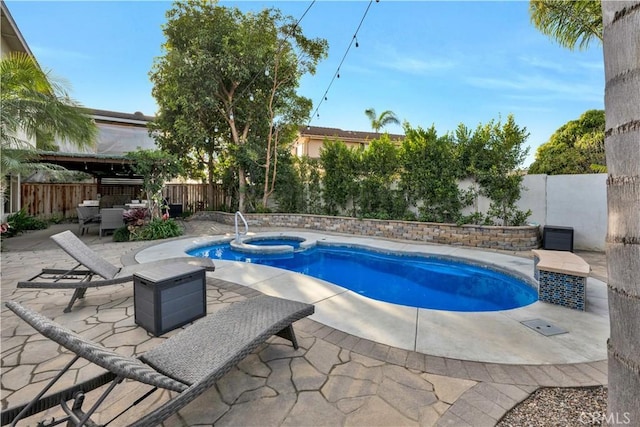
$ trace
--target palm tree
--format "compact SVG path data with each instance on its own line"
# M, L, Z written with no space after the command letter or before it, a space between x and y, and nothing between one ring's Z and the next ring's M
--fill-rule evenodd
M580 49L587 48L590 42L595 39L602 42L602 13L600 0L531 0L529 8L531 19L535 27L543 33L557 41L563 47L573 50L578 42Z
M580 47L585 47L592 38L603 40L605 65L605 149L609 176L607 181L608 217L607 249L609 314L611 331L608 343L608 424L640 424L640 352L638 348L640 341L640 243L640 132L640 104L637 99L640 85L640 28L637 24L640 12L640 2L592 1L582 0L571 2L552 0L531 0L530 9L534 23L544 32L553 36L562 45L572 49L581 37ZM548 33L542 28L555 29ZM547 15L537 17L533 14Z
M608 345L608 365L609 375L608 408L609 416L617 416L621 421L628 418L631 424L639 425L640 421L640 213L640 105L638 98L640 83L640 25L640 3L602 1L604 33L606 135L605 144L609 177L607 181L608 219L607 247L609 312L611 329Z
M371 127L377 135L381 129L390 124L400 124L399 120L393 111L389 110L383 111L378 117L374 108L370 108L365 110L365 114L371 122Z
M70 98L63 85L50 78L49 73L43 71L32 57L22 52L14 52L0 61L0 84L2 88L0 92L0 163L2 170L2 182L0 182L0 194L4 195L6 184L4 177L9 174L16 174L35 169L52 169L52 165L41 165L32 161L37 156L37 144L48 144L55 139L67 140L81 148L93 145L97 134L97 127L91 118L83 112L78 103ZM35 139L36 148L29 142Z

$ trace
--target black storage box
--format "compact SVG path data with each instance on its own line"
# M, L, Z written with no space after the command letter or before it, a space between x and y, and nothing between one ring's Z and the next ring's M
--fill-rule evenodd
M134 274L134 313L135 323L157 336L184 325L206 315L206 277L204 268L183 263L168 263L167 265Z
M572 227L550 226L544 226L543 231L543 249L548 250L570 251L573 252L573 247L574 231Z
M183 211L183 209L182 204L169 204L169 216L172 218L176 218L182 215Z

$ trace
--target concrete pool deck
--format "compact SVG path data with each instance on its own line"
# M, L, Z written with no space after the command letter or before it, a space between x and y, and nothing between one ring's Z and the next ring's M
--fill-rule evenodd
M489 363L435 355L429 348L423 352L400 348L357 336L317 320L304 319L294 324L301 350L295 351L281 339L274 337L221 379L213 388L165 422L165 426L212 426L357 425L494 426L505 413L539 387L566 387L607 385L607 355L598 360L579 363ZM1 257L2 301L15 300L118 352L140 355L167 337L153 337L134 323L131 284L126 284L90 290L70 314L61 312L71 293L15 288L16 281L30 277L44 267L68 267L74 262L47 237L67 229L77 232L77 224L61 224L4 240ZM2 306L2 409L30 399L69 358L69 354L41 336ZM216 262L218 269L207 277L207 307L209 313L234 302L257 295L261 286L267 291L286 281L274 272L256 271L253 265ZM152 248L165 250L155 242L113 242L110 237L99 238L96 230L80 239L115 265L153 256ZM124 382L93 420L103 422L148 389L134 382ZM231 227L207 221L185 221L188 240L197 240L231 232ZM592 276L606 281L606 265L604 253L579 253L593 266ZM166 401L170 394L163 392L150 401L142 403L116 426ZM65 382L96 375L96 366L82 364ZM561 309L568 323L557 324L566 328L585 314L569 309ZM435 344L449 340L449 330L435 328L426 332L434 336ZM471 336L463 347L475 348L485 335ZM331 312L322 305L337 297L339 293L316 304L318 314ZM591 336L583 345L605 346L599 337ZM338 313L336 322L347 324L351 315ZM490 261L503 254L488 251L472 251L484 253ZM518 262L530 262L529 254L517 254ZM175 249L185 244L178 240L166 241ZM307 277L302 276L288 280L305 285ZM578 340L564 345L577 351ZM348 306L356 303L346 299L341 303ZM473 320L461 323L473 328ZM594 330L589 324L584 333ZM43 416L57 415L53 410ZM441 246L442 250L459 250ZM31 419L24 425L35 425ZM413 243L391 242L395 245ZM513 346L523 345L515 340Z
M210 274L217 278L243 285L267 294L314 304L317 310L311 319L349 334L394 347L437 356L480 362L518 364L550 364L591 362L607 358L606 343L609 333L609 323L606 284L594 278L588 278L587 295L587 310L583 312L538 301L522 308L491 312L457 312L425 309L392 304L371 299L328 282L301 274L267 266L233 261L215 260L216 271ZM533 281L533 260L510 255L458 247L401 242L381 239L324 234L291 230L254 234L260 237L294 236L304 238L306 244L317 242L374 249L392 253L420 254L466 260L503 269ZM135 254L135 260L140 263L184 255L188 250L228 240L228 235L211 236L174 240L143 249ZM568 332L547 337L522 324L521 321L540 319Z

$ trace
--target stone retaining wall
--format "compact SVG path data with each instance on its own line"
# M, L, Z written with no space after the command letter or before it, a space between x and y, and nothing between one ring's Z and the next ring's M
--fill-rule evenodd
M541 244L539 226L502 227L496 226L462 225L407 221L397 221L300 214L273 214L243 214L249 226L264 227L298 228L302 229L343 233L366 236L396 239L403 239L421 242L516 251L524 251L539 248ZM208 211L202 211L194 214L194 219L210 220L234 226L234 214L222 212Z

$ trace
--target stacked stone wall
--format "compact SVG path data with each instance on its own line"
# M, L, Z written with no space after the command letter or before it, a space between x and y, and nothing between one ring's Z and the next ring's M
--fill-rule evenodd
M496 226L462 225L409 221L398 221L315 215L269 213L271 214L243 214L250 227L297 228L318 231L323 231L365 236L395 239L401 239L421 242L516 251L524 251L539 248L541 244L539 226L504 227ZM195 214L195 219L206 219L230 225L234 225L234 214L222 212L202 211Z

